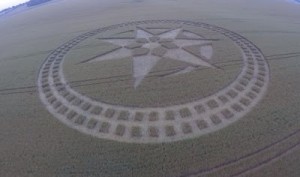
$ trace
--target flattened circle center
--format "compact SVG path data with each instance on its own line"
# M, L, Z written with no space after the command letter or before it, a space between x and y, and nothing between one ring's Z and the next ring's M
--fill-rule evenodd
M142 46L151 50L156 49L154 48L162 47L160 46L162 45L157 42L149 42L151 43L147 43Z

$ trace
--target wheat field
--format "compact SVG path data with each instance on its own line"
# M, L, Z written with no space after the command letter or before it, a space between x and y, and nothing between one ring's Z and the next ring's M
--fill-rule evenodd
M136 177L198 177L202 176L229 177L237 176L266 177L300 177L300 115L299 111L300 97L300 61L300 6L284 0L225 0L98 0L56 0L51 2L13 14L2 15L0 19L0 177L7 177ZM136 21L146 21L148 20L183 20L214 25L237 33L253 43L262 52L270 70L268 87L261 101L256 105L242 118L227 126L200 136L168 142L148 143L125 142L92 136L67 126L50 113L40 99L38 84L40 70L47 57L60 46L83 34L112 25ZM81 59L97 50L91 41L90 45L83 43L77 52L71 53L65 64L67 78L74 82L84 79L103 71L127 74L131 68L121 67L129 63L129 58L113 64L106 62L103 66L92 63L81 69L81 65L76 65ZM144 100L153 96L155 91L142 92L138 95L146 97L134 102L133 96L119 96L120 89L128 82L120 82L116 87L109 83L102 87L86 85L77 89L86 94L116 102L125 102L129 100L136 104L149 103ZM189 77L204 79L203 86L207 92L223 85L225 81L234 79L233 73L239 72L240 62L230 63L225 67L231 71L225 75L215 72L205 71L203 78L190 74ZM217 75L220 81L215 85L211 82L205 81L212 75ZM225 56L241 58L242 56L234 54L234 50L229 47ZM179 92L188 88L180 87L179 91L175 89L174 93ZM222 56L227 51L219 51ZM177 82L170 79L165 82ZM155 85L160 83L150 80ZM173 99L172 95L166 102ZM96 41L95 45L102 45ZM182 83L186 79L182 77ZM183 110L182 115L186 114Z

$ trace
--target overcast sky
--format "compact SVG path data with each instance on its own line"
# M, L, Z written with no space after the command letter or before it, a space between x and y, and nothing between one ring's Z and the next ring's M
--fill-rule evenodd
M26 2L30 1L28 0L0 0L0 11L7 8L20 4Z

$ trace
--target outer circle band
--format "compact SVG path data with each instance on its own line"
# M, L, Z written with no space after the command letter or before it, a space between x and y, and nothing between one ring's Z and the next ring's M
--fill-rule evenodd
M51 114L70 127L90 135L105 139L127 142L144 143L148 143L171 142L200 136L217 130L223 128L241 118L249 112L263 97L267 90L269 79L269 68L261 51L252 43L240 35L225 29L207 24L187 21L173 20L153 20L149 21L143 21L126 23L98 29L79 36L72 40L62 45L49 55L42 66L39 73L37 83L41 100ZM243 67L237 78L226 87L221 89L213 95L189 103L158 108L138 108L106 104L92 99L74 90L70 87L65 79L63 72L63 66L64 56L75 46L86 39L103 32L122 27L156 23L158 24L165 23L169 24L188 25L209 30L220 33L233 41L243 54Z

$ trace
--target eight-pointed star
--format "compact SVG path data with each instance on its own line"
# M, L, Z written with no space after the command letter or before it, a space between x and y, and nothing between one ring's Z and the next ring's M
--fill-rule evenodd
M83 61L82 63L89 62L97 62L107 60L113 60L128 57L132 57L133 61L133 67L134 87L137 88L143 80L149 73L156 64L164 57L180 61L191 64L191 67L185 69L172 74L177 74L184 73L192 71L196 67L203 66L211 68L216 68L208 62L212 55L212 48L210 44L210 40L203 39L195 34L186 32L190 37L185 39L178 38L176 37L184 31L180 28L176 29L167 30L157 35L155 35L142 28L137 28L135 31L135 38L121 38L99 39L118 46L116 49L108 52ZM196 56L186 50L185 51L185 47L192 46L196 46L199 45L208 45L203 51L207 53L202 57Z

